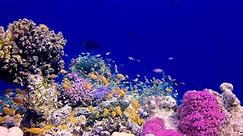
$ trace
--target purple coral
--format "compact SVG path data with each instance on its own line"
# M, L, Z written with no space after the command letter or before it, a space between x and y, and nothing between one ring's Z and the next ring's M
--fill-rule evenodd
M91 91L86 88L85 84L85 80L82 78L77 77L74 81L70 81L71 85L70 89L69 90L65 90L62 86L60 88L59 86L59 91L63 94L62 97L64 103L68 102L71 106L78 106L82 104L86 104L90 103L93 99Z
M164 128L164 120L160 118L156 117L157 118L153 118L149 120L147 120L143 126L142 133L142 134L140 135L145 136L149 134L152 134L156 136L182 136L182 134L181 134L175 130L170 129L168 130Z
M212 136L216 136L220 134L220 128L222 125L225 115L222 111L219 104L218 103L216 97L212 94L206 89L202 91L189 91L184 94L183 101L178 110L179 122L178 126L180 131L184 134L188 135L189 136L207 136L205 135Z
M101 87L94 90L92 94L95 99L104 100L106 99L107 94L111 91L108 87L104 86L101 86Z

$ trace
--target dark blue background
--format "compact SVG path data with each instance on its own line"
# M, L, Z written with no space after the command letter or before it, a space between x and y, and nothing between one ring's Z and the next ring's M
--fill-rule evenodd
M70 56L65 58L67 65L72 57L76 57L84 49L80 46L84 40L91 39L101 43L102 47L98 52L112 51L112 56L118 63L125 64L124 72L130 75L138 73L150 74L153 68L162 67L169 74L180 80L186 82L186 86L180 88L181 94L186 90L191 89L196 89L211 88L217 90L220 84L225 81L233 83L235 88L235 92L243 101L243 87L242 83L243 71L243 0L157 0L66 0L44 0L40 1L30 0L1 0L0 5L0 25L6 27L11 22L20 18L28 18L33 20L37 23L43 23L56 31L62 31L67 39L68 43L64 51ZM140 64L128 62L127 56L133 56L143 60ZM167 61L172 56L176 58L174 61ZM1 81L1 88L8 87Z

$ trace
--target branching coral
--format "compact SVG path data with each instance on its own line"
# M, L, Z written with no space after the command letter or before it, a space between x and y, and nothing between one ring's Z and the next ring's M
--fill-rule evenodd
M220 135L220 129L223 124L225 117L225 113L223 113L219 104L215 96L206 89L202 91L189 91L184 94L183 101L178 110L179 122L178 126L181 132L189 136L203 136L201 135L215 136Z
M49 31L48 27L42 24L37 26L32 20L25 19L19 20L9 24L7 31L5 33L1 27L0 34L0 66L1 68L0 75L2 79L4 75L4 79L10 82L14 82L23 85L25 85L29 74L36 74L39 72L41 72L43 76L49 76L52 74L58 74L61 69L64 68L64 61L61 59L64 54L63 48L66 42L61 33L55 34L54 31Z

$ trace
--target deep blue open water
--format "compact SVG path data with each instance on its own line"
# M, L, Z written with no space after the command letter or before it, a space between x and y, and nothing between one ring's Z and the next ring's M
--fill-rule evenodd
M65 59L67 67L71 59L86 50L81 45L86 40L94 40L101 44L101 49L92 52L104 54L109 51L113 52L110 57L117 61L117 63L126 65L122 69L123 72L131 76L138 74L147 75L152 75L152 70L157 67L162 68L170 75L187 84L179 89L181 95L187 90L196 89L211 88L215 90L219 90L219 85L223 82L231 82L234 86L235 94L242 100L243 82L243 0L237 0L229 1L225 0L133 0L78 0L74 1L58 0L44 0L40 1L34 0L1 0L0 5L0 25L6 27L9 23L22 18L26 18L31 19L37 23L42 23L54 30L63 32L64 36L68 42L64 52L69 55ZM132 56L141 60L141 63L133 63L126 58ZM11 86L0 80L1 91ZM175 57L174 61L168 61L168 57Z

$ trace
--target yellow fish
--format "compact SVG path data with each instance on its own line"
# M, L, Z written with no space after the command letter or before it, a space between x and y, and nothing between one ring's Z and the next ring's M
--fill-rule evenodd
M51 129L56 127L52 124L49 124L43 127L45 128L42 128L46 131L47 131Z
M108 85L109 83L107 79L103 76L100 76L100 80L105 84L103 85Z
M63 81L63 89L66 90L70 90L71 89L71 85L70 81L66 78L64 78Z
M68 120L71 122L75 124L78 122L76 118L72 116L70 116Z
M88 106L88 108L89 112L93 112L94 111L94 107L92 106Z
M67 130L68 128L67 124L64 124L60 126L60 128L63 132L63 130Z
M115 117L116 116L116 112L114 111L112 111L111 114L112 117Z
M124 90L122 89L117 89L116 92L121 96L119 97L124 97L126 94Z
M131 108L127 108L126 111L127 112L130 114L134 112Z
M107 115L109 114L109 109L108 108L104 108L103 112L105 112L102 114Z
M0 122L1 124L5 122L6 118L7 117L4 117L0 116Z
M118 116L119 114L120 118L122 115L122 111L120 106L118 106L114 108L114 110Z
M133 112L129 114L129 118L135 123L140 124L140 119L137 113Z
M140 108L140 104L139 103L136 99L132 99L131 102L132 107L136 110L138 110Z
M94 80L98 79L98 76L97 75L93 73L89 73L89 77Z
M92 90L92 84L88 81L86 81L85 84L85 88L89 90Z
M34 134L40 134L45 131L41 128L30 128L28 129L23 132L28 132Z
M3 110L4 113L10 115L14 115L16 111L16 110L8 108L9 107L4 107Z
M116 77L122 80L125 80L126 79L124 75L122 74L117 74Z

